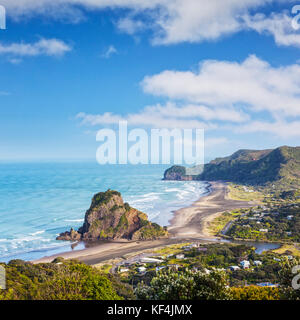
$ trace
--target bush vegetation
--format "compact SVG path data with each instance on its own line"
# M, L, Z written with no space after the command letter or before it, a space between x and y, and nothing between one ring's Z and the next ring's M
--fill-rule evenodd
M7 286L7 290L0 290L0 300L119 300L128 299L133 297L131 288L123 284L115 277L106 275L94 268L74 260L65 261L61 259L56 259L54 263L34 264L20 260L13 260L6 264L2 264L6 270Z

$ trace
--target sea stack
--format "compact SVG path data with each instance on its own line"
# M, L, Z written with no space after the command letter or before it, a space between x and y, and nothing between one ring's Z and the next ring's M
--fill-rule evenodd
M71 230L60 234L56 239L61 240L75 241L82 240L86 241L105 240L115 240L119 239L136 240L151 240L168 237L168 233L166 229L155 223L151 223L145 213L131 207L128 203L124 203L121 195L118 191L108 190L105 192L101 192L93 196L91 205L85 215L84 225L76 231L72 229Z

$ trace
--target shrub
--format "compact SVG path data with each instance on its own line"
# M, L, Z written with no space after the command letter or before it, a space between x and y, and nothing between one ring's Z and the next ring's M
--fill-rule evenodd
M214 270L209 274L198 271L185 270L181 272L176 273L168 271L164 272L153 278L149 286L142 284L139 285L136 290L137 299L164 300L227 300L231 298L231 293L228 287L227 277L225 273Z
M248 287L232 288L231 287L232 296L233 300L279 300L280 298L280 293L278 288L269 287L249 286Z
M131 295L128 288L123 289L121 283L116 280L112 281L108 276L103 274L97 269L74 260L63 261L59 260L63 264L51 263L34 265L30 263L19 260L15 260L4 266L6 270L7 282L7 290L0 291L0 299L3 300L93 300L119 300Z

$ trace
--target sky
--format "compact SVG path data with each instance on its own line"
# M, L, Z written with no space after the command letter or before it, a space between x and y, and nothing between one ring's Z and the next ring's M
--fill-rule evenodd
M298 146L300 134L300 17L300 2L287 0L82 0L0 0L0 4L6 11L6 30L0 30L0 161L63 159L95 159L97 147L96 132L101 128L115 127L120 120L126 120L131 128L205 128L205 159L228 155L239 149L258 149L273 148L283 145Z

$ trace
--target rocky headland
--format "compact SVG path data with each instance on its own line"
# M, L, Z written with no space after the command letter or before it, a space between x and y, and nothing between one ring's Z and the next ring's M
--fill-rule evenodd
M200 174L190 175L190 169L182 166L174 166L166 170L164 174L164 180L187 180L210 181L225 181L248 185L266 187L283 191L300 189L300 147L292 147L284 146L275 149L259 150L239 150L230 156L222 158L218 158L206 164Z
M131 207L128 203L124 203L120 192L111 190L94 195L90 208L86 212L83 226L76 231L73 229L60 234L56 239L58 240L77 241L81 240L85 241L125 239L130 240L151 240L168 237L167 229L162 227L155 223L151 223L145 213Z

